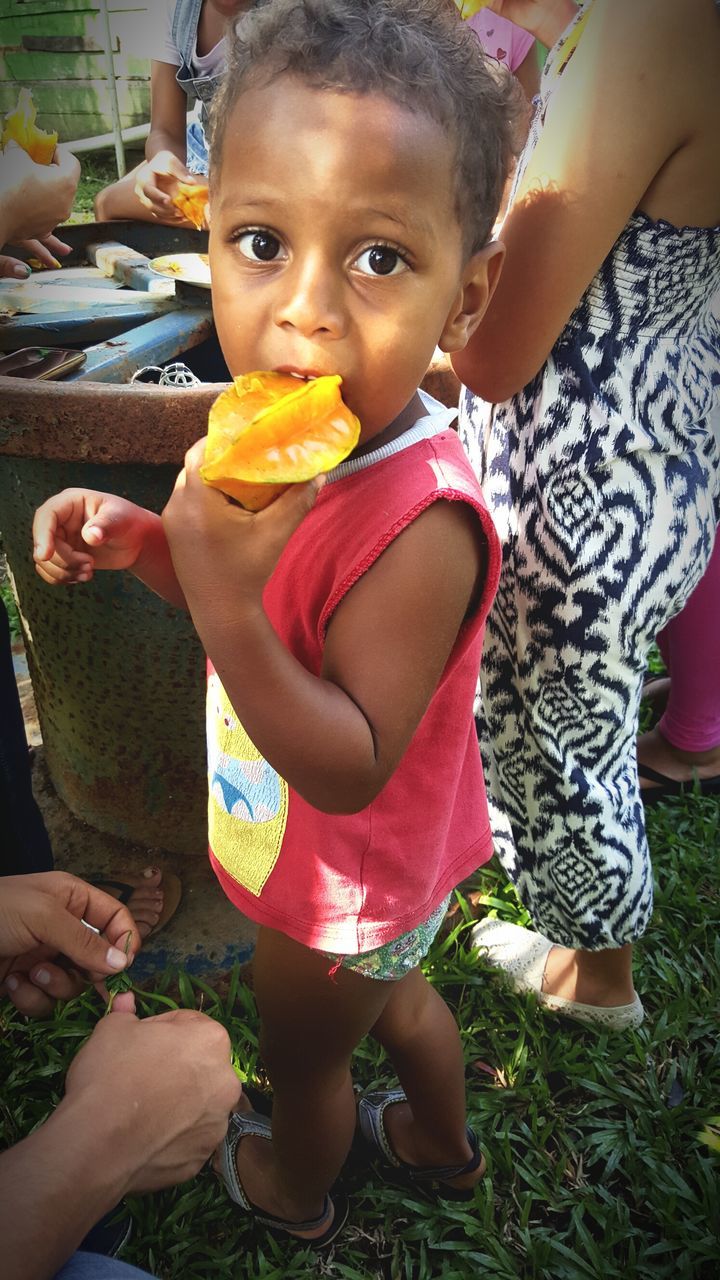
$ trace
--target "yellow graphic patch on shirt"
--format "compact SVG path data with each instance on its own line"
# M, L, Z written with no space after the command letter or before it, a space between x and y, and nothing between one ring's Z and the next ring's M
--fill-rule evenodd
M277 861L286 829L288 806L288 788L286 783L259 753L236 716L218 676L212 673L208 681L206 706L209 780L209 844L217 861L244 888L259 896Z

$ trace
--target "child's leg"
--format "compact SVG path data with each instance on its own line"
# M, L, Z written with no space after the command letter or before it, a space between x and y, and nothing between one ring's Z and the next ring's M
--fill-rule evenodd
M422 1167L461 1165L470 1160L472 1153L466 1134L465 1079L463 1052L457 1025L449 1008L418 968L395 985L382 1013L370 1033L387 1051L409 1102L390 1106L385 1113L385 1125L393 1151L399 1159ZM481 1166L471 1174L452 1180L459 1187L472 1184L483 1175Z
M342 968L330 975L331 961L272 929L260 928L253 968L254 984L261 1021L261 1049L273 1088L272 1142L251 1136L242 1140L236 1152L239 1177L251 1202L293 1223L319 1217L325 1195L340 1172L352 1142L356 1111L349 1066L353 1050L379 1017L394 984L367 978Z
M668 623L658 639L671 679L667 707L656 728L638 739L638 761L678 781L690 780L694 769L701 778L712 777L720 772L720 537L716 536L715 546L705 574L680 613Z

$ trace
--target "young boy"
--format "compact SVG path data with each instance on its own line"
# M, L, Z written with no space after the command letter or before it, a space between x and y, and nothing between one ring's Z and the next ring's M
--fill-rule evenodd
M192 448L162 519L112 496L71 489L44 504L34 522L38 571L49 581L88 580L96 568L127 568L170 599L186 603L209 657L210 842L213 865L228 896L260 925L254 968L264 1058L274 1089L272 1128L254 1113L236 1115L218 1161L233 1198L261 1221L320 1246L333 1240L347 1209L328 1194L350 1148L356 1112L349 1067L354 1048L369 1031L385 1046L404 1089L363 1098L359 1114L366 1137L408 1180L468 1198L484 1169L476 1135L466 1127L462 1046L452 1014L419 969L454 886L492 854L472 709L484 624L499 571L499 545L475 480L450 424L455 415L417 391L437 344L448 353L463 346L484 312L501 264L502 248L488 242L510 157L512 89L496 76L453 8L422 0L275 0L240 22L230 50L228 75L213 111L211 138L211 264L215 320L232 375L257 369L281 370L305 378L339 372L344 397L363 425L358 449L325 482L292 487L258 516L243 511L199 479L204 442Z

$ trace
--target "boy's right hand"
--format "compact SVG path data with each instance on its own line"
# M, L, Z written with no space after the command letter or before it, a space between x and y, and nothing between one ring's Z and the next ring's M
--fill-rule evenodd
M82 489L66 489L46 501L36 512L33 523L34 558L38 575L51 585L90 581L95 569L127 569L136 564L153 518L150 513L133 503L113 495Z

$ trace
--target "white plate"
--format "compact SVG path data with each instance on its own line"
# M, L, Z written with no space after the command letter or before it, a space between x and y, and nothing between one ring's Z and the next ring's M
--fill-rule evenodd
M211 282L208 254L195 253L168 254L151 260L149 266L160 275L201 287L210 288Z

